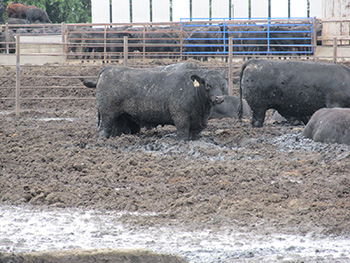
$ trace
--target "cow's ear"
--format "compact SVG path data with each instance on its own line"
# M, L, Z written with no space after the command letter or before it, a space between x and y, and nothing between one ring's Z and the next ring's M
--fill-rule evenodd
M196 75L192 75L191 78L192 82L193 80L194 86L195 87L200 87L200 85L204 85L205 83L204 79L203 79Z
M224 71L223 69L221 73L223 78L226 78L226 70L224 68Z

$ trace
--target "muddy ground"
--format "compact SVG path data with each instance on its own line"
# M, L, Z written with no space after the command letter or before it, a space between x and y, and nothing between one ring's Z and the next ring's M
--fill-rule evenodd
M115 138L97 140L97 119L95 99L75 100L42 100L22 100L20 118L14 114L14 101L0 100L0 205L29 205L62 208L94 209L104 211L152 213L152 216L137 217L132 213L123 215L120 220L124 223L145 226L181 225L189 229L219 229L236 227L267 234L271 232L302 235L337 236L350 237L350 147L346 145L315 143L301 136L302 124L268 123L262 128L251 128L248 119L241 124L235 119L210 120L200 139L195 141L183 141L176 139L174 127L168 126L147 130L143 129L139 135L125 135ZM94 90L84 88L75 76L96 76L102 65L82 66L23 67L21 85L36 87L24 89L21 94L28 97L75 97L94 98ZM15 68L0 68L0 97L14 95L14 91L5 87L14 86ZM45 76L70 76L70 78L50 78ZM239 64L233 74L238 77ZM238 90L236 77L234 85L236 94Z

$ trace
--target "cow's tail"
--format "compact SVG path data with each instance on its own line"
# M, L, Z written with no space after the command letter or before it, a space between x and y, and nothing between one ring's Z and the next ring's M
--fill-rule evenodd
M240 74L239 89L239 93L240 97L238 109L238 117L240 122L242 123L243 110L243 106L242 89L242 79L244 71L247 66L249 62L249 61L245 63L244 63L241 69Z
M82 80L83 85L89 88L96 88L97 84L97 81L88 80L80 79L81 82Z

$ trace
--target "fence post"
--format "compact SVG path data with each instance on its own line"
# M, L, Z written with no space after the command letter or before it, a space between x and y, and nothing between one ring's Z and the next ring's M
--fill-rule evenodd
M104 57L103 62L105 63L107 60L107 25L104 25L104 38L103 36L104 40Z
M16 116L19 116L20 114L20 35L16 35L16 82L15 101L15 110Z
M312 24L313 30L312 42L313 48L313 53L314 57L315 57L317 45L317 22L316 17L313 17L313 26Z
M229 49L228 48L229 56L229 75L228 79L229 83L229 95L233 96L233 42L232 37L229 37L229 43L228 41Z
M126 36L124 36L124 43L123 47L124 55L124 66L128 66L128 37Z
M336 64L337 64L337 38L334 38L333 41L333 63Z
M67 44L68 34L66 29L66 25L63 21L61 24L62 43L63 45L63 53L65 57L65 61L67 61L68 53L68 48Z
M9 46L10 39L9 34L9 26L7 22L5 26L6 43L6 54L9 54L10 53L9 50L10 49Z

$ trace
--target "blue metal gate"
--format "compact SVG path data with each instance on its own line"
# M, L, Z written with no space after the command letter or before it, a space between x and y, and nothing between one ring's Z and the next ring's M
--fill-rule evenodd
M183 54L188 55L217 55L228 54L228 39L232 37L234 55L281 55L285 54L292 55L309 55L313 53L313 39L314 27L313 18L305 18L283 19L284 18L245 19L213 18L209 20L202 18L182 18L180 22L183 39Z

